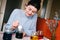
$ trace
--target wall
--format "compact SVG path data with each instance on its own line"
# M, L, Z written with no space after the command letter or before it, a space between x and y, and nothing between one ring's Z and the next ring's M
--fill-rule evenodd
M6 2L8 0L2 0L0 12L0 31L1 29L1 28L3 20L5 10Z
M51 20L54 16L56 11L58 12L58 15L60 15L60 0L53 0L51 11L50 16ZM59 17L60 19L60 16Z
M50 17L51 8L53 0L49 0L47 4L46 12L45 16L45 20L46 19Z
M23 0L22 3L21 9L25 9L25 4L30 0Z

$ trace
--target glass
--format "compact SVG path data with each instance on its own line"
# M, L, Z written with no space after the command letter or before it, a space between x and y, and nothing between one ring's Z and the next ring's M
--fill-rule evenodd
M30 36L31 40L39 40L43 39L43 31L41 30L36 31L38 32L33 32L32 36L31 37Z
M23 33L21 33L17 32L15 37L19 39L22 39L23 37Z
M30 40L38 40L37 32L33 32L31 38L30 36Z
M12 33L11 29L7 28L5 28L5 32L3 34L3 40L11 40L12 38Z
M43 31L39 30L41 31L38 31L38 39L43 39Z
M22 39L23 37L23 31L21 30L23 30L21 25L18 26L18 31L16 32L16 36L15 37L19 39Z
M12 34L7 34L9 33L4 32L3 36L3 40L11 40L12 38Z

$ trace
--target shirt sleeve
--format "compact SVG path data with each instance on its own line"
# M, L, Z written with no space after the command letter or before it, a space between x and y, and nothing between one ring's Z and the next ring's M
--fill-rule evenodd
M12 26L13 21L17 18L15 18L17 14L17 9L14 9L16 10L12 10L14 11L12 12L6 25L5 28L10 29Z

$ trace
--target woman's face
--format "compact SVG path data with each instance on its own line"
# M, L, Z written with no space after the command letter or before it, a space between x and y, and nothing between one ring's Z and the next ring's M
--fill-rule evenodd
M33 16L37 11L37 10L34 6L30 5L28 5L27 7L26 5L25 13L26 11L26 16Z

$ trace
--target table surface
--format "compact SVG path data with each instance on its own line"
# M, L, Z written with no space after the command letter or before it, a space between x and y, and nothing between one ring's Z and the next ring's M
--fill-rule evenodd
M12 40L30 40L30 37L25 37L21 39L19 39L15 38L15 34L12 35ZM4 40L1 38L3 37L3 33L1 31L0 34L0 40ZM40 40L50 40L48 39L44 37L42 37L44 38Z
M30 37L25 37L21 39L19 39L15 38L15 34L12 35L12 40L30 40ZM1 38L3 37L3 33L0 32L0 40L4 40Z

